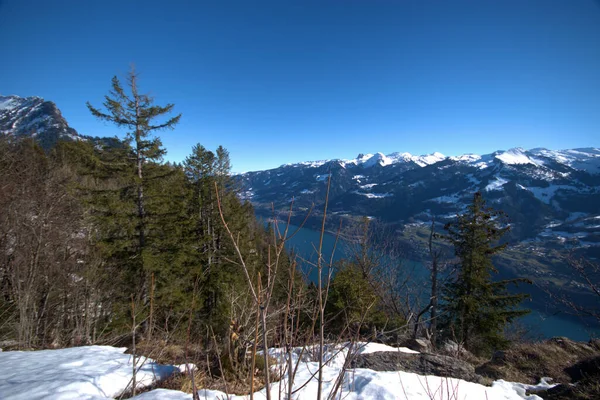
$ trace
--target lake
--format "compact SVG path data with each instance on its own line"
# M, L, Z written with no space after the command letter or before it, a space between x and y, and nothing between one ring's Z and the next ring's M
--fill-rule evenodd
M519 323L529 330L531 336L545 338L562 336L579 341L588 341L591 335L595 337L600 336L600 329L596 328L590 329L585 324L570 316L554 315L548 310L533 309L530 314L519 319ZM300 267L312 282L317 282L318 274L315 268L310 265L316 263L320 232L305 228L301 228L291 225L289 231L290 233L298 231L287 243L288 250L292 250L301 258L309 261L300 263ZM335 235L326 232L323 241L323 253L325 261L329 263L334 247L333 262L337 261L345 257L347 250L340 239L336 247ZM415 277L420 277L422 281L428 276L429 271L421 262L412 260L403 260L405 265L415 272ZM281 225L282 230L285 225ZM527 307L527 302L523 305Z

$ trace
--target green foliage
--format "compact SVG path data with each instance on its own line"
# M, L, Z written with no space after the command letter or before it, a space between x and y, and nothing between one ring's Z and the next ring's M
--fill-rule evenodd
M112 198L113 202L109 210L120 210L126 217L123 226L127 229L118 236L127 239L135 239L120 249L128 254L130 262L128 262L130 290L140 304L146 306L149 301L150 279L155 252L151 242L154 227L152 217L162 210L162 205L156 204L159 200L152 197L152 186L164 184L169 173L156 167L152 162L159 162L165 153L160 138L151 136L153 132L165 129L173 129L180 119L180 114L161 123L154 123L155 119L170 113L175 105L169 104L163 107L155 105L152 97L139 93L137 81L138 76L133 67L128 76L129 95L125 90L116 76L112 79L112 89L105 98L104 106L106 113L87 103L87 107L95 117L114 124L118 127L127 129L123 158L113 160L112 166L121 172L116 189L120 191L118 198Z
M181 115L155 122L173 111L173 105L156 106L150 96L139 93L136 73L131 71L125 89L115 76L103 110L87 105L93 115L126 130L126 140L86 140L58 143L48 155L32 141L10 142L0 139L0 205L5 212L0 219L0 311L7 321L0 329L4 336L13 336L28 346L51 343L86 343L109 339L130 337L134 312L139 334L151 338L188 340L188 328L193 339L226 342L232 322L241 325L238 334L248 335L255 310L247 282L239 264L238 252L227 235L219 212L220 208L229 227L238 237L239 251L248 267L251 280L255 282L262 276L262 288L268 287L269 252L276 248L271 234L256 220L253 207L238 198L234 181L230 176L231 162L228 151L220 145L214 152L198 144L182 165L161 162L164 151L160 139L152 134L164 129L173 129ZM297 294L304 284L288 254L283 251L276 267L282 272L274 276L272 307L281 309L287 299L288 288Z
M358 329L364 332L368 332L368 328L375 326L383 326L386 320L385 314L381 312L379 298L370 282L364 275L361 269L351 262L342 261L331 284L326 311L326 317L329 322L328 329L332 332L342 332L349 328L352 333Z
M527 314L529 310L517 309L519 303L527 296L509 293L507 286L524 280L506 280L494 282L491 275L497 272L492 261L492 256L505 249L506 244L493 246L509 229L509 225L505 223L503 214L487 207L480 193L476 193L472 203L464 214L458 216L456 221L446 225L447 234L444 238L454 245L456 255L459 261L456 276L445 286L443 298L441 327L447 337L462 343L471 351L482 354L507 346L507 341L503 335L504 327L517 317Z

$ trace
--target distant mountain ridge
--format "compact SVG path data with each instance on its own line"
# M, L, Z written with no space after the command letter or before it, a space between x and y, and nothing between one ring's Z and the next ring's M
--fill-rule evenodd
M360 154L354 159L335 159L284 164L280 167L293 166L309 166L316 167L333 162L338 162L341 166L356 165L361 165L366 168L377 165L384 166L399 163L414 163L420 167L437 163L446 159L482 165L495 158L507 164L523 164L542 165L546 162L545 157L577 169L583 167L589 172L595 174L600 173L600 148L585 148L556 151L543 148L537 148L527 151L518 147L504 151L500 150L493 153L482 156L470 153L459 156L446 156L438 152L417 156L407 152L402 153L396 152L386 155L382 153L368 154Z
M324 202L327 178L332 175L329 206L332 216L367 216L401 226L413 223L429 224L433 217L440 222L448 221L467 207L475 191L481 191L491 206L504 210L513 222L512 240L570 241L579 246L600 247L600 148L588 148L561 150L513 148L484 155L469 154L447 157L439 153L417 156L408 153L374 154L361 155L351 160L329 160L288 164L269 170L244 173L239 176L243 189L242 195L254 204L259 213L270 214L272 204L279 210L288 209L292 197L299 214L314 203L318 211Z

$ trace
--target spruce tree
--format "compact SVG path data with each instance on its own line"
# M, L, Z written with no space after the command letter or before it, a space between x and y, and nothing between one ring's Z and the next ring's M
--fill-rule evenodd
M168 118L165 122L154 122L168 114L173 110L174 105L159 106L154 104L154 100L150 95L139 93L138 82L138 75L132 66L127 78L127 85L131 94L127 94L116 75L112 80L112 87L103 104L107 112L94 108L88 101L87 106L91 113L99 119L113 123L119 127L127 129L126 143L132 147L128 157L128 164L132 165L131 174L135 199L135 224L134 229L137 243L134 249L130 249L130 257L136 261L134 268L136 276L134 289L138 292L139 299L145 304L148 299L149 278L144 260L146 258L148 226L147 200L145 196L145 190L150 177L145 173L151 164L161 161L165 151L159 138L152 136L154 132L166 129L173 129L180 119L181 115Z
M471 351L482 354L506 345L507 341L502 333L505 326L517 317L527 314L530 311L517 308L526 295L509 293L507 286L512 283L524 282L523 278L493 282L491 275L498 272L493 263L492 256L506 249L506 244L494 245L511 227L504 220L504 214L486 206L480 192L474 194L473 202L464 214L458 216L456 221L446 224L447 235L443 237L454 245L455 253L459 261L456 276L445 286L442 309L442 328L445 332L445 336L458 341Z

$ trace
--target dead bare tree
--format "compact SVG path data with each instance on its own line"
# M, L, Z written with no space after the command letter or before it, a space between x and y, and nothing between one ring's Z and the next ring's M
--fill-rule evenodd
M415 321L413 335L415 339L418 335L419 327L421 326L420 321L421 317L429 311L429 325L425 330L426 334L434 346L437 339L437 316L439 296L439 285L438 283L440 272L443 268L441 261L443 254L443 249L439 247L435 247L433 240L436 237L435 232L435 217L432 221L428 243L428 249L431 261L430 270L430 279L431 289L429 302L417 315Z
M269 245L267 261L265 267L266 276L261 279L260 270L258 273L258 278L256 282L252 279L252 272L250 267L246 262L245 258L242 253L240 243L240 237L232 232L226 220L221 201L220 192L219 187L215 181L215 193L219 215L226 232L229 237L238 257L238 264L241 268L243 272L253 301L257 311L257 319L261 327L265 366L264 365L265 383L267 400L271 400L270 385L270 372L268 346L267 314L277 280L278 270L284 256L286 256L285 247L285 243L301 229L301 226L293 233L289 235L290 220L293 207L293 200L290 206L288 221L282 235L279 231L278 221L275 219L275 227L273 231L273 242ZM254 368L251 369L251 385L253 388L253 380ZM263 286L262 282L263 278L266 282ZM252 353L252 359L256 355ZM252 391L249 396L253 397Z
M579 286L583 289L582 293L586 293L591 299L587 301L576 300L573 296L563 291L552 290L547 287L542 287L546 294L569 313L576 316L593 320L596 323L600 324L600 264L591 260L582 258L578 258L571 254L566 260L566 262L574 274L574 276L580 280Z

